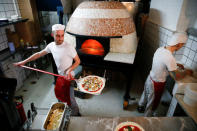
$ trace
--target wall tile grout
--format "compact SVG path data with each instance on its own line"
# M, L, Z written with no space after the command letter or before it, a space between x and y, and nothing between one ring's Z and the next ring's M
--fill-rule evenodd
M147 22L146 25L144 34L143 41L149 46L149 49L146 50L154 50L154 48L157 48L162 46L166 46L168 41L173 33L173 31L172 31L150 22ZM197 46L194 44L197 44L197 38L193 36L189 35L188 41L187 42L183 47L181 50L175 52L174 55L176 57L179 59L181 58L180 62L183 59L185 65L190 67L192 66L197 70L197 50ZM152 38L154 42L153 44L152 42ZM151 57L154 54L150 54ZM150 52L152 51L148 51L146 52ZM159 38L156 38L157 37Z

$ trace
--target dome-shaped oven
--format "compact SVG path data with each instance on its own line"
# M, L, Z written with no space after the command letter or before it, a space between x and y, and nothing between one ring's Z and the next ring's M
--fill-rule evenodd
M121 2L97 1L87 1L83 2L76 8L67 24L66 31L73 34L77 35L96 36L103 36L107 37L114 36L121 36L125 35L130 34L135 31L135 26L133 21L125 7Z

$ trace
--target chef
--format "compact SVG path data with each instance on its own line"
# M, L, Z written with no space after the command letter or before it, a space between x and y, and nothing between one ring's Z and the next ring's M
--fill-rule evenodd
M164 89L166 78L169 73L175 80L182 79L188 72L188 74L192 71L187 70L183 71L179 71L177 70L177 66L182 69L184 69L184 66L180 64L176 63L176 61L173 55L173 53L181 48L186 42L188 38L186 33L182 32L177 32L179 33L174 33L167 46L158 48L154 54L153 59L152 68L149 75L148 76L144 86L144 90L138 103L138 108L137 108L139 112L144 112L145 110L145 116L153 116L153 115L159 104Z
M74 47L70 45L64 41L64 32L65 26L60 24L56 24L52 26L52 35L54 38L54 42L49 43L46 47L46 48L34 54L28 58L20 62L16 63L14 63L15 66L24 65L28 62L35 60L51 52L55 61L56 67L57 65L58 72L60 75L64 75L68 80L75 77L74 76L75 72L79 71L81 67L80 65L79 67L80 61L80 60ZM72 88L70 88L70 99L71 103L72 115L80 115L78 106L75 99L74 94L74 89ZM74 59L74 64L73 62Z

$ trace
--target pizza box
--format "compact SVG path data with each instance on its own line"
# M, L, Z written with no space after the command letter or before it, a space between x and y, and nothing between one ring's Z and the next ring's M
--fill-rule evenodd
M105 78L93 75L89 75L91 76L87 76L83 78L81 78L77 81L77 85L80 91L88 94L99 95L100 95L100 94L104 88L105 86L106 79ZM89 79L93 78L91 79L96 78L98 80L100 87L99 89L95 90L88 90L83 87L84 82L88 80Z

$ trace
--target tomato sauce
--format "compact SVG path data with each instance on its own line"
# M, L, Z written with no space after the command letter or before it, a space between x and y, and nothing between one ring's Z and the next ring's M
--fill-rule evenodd
M135 128L131 130L134 131L142 131L136 126L131 125L128 125L124 126L117 131L124 131L124 129L128 129L128 126L133 127Z
M100 90L103 85L103 82L100 87L96 90L92 91L88 91L90 90L84 88L85 84L82 84L82 86L86 91L91 92L96 92Z

